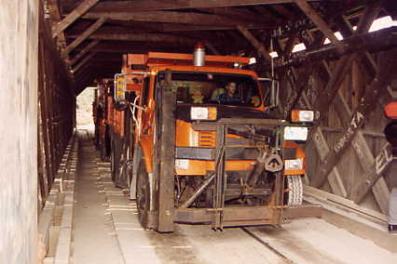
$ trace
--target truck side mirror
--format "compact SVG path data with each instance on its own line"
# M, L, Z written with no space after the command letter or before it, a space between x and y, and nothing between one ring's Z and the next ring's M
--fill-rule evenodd
M117 110L122 111L127 107L126 98L126 79L124 74L116 74L114 78L114 92L113 96L115 101L115 104L114 105Z
M126 79L124 74L115 74L114 81L114 99L116 103L121 103L125 101L126 83Z

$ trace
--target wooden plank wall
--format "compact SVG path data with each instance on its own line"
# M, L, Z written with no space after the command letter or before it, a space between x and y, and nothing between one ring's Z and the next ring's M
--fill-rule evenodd
M39 123L38 132L39 133L38 142L39 194L39 200L42 206L45 201L52 183L54 179L63 154L74 129L76 101L73 91L73 85L72 80L56 48L56 44L51 37L51 32L45 17L44 11L41 5L39 16L40 16L39 27L39 86L38 93L39 105L39 114L38 119Z
M371 161L380 154L386 143L383 134L383 130L388 121L383 114L383 105L392 99L389 93L382 93L370 113L366 118L364 125L355 136L352 143L339 161L336 166L338 168L341 182L346 192L345 194L338 194L347 198L354 200L354 191L358 184L366 181L365 177L368 172L374 165ZM339 90L339 94L344 100L350 110L350 115L358 106L360 101L373 77L364 64L357 57L354 61ZM392 169L388 168L381 174L385 177L381 177L363 199L357 202L362 206L386 213L388 204L387 200L389 191L393 184L391 175ZM346 126L343 120L349 120L351 116L341 117L337 108L341 106L334 100L329 107L326 118L321 123L321 128L326 141L330 147L335 146L342 135ZM309 180L315 178L321 164L316 144L313 140L310 140L306 148L307 155L311 158L308 159L308 176ZM315 105L319 93L327 83L319 74L314 73L310 78L308 83L309 87L307 92L308 98L312 105ZM362 135L369 148L366 148L361 145L354 150L354 143L358 141ZM321 189L331 192L336 192L331 188L329 180L321 186ZM338 61L328 62L330 70L334 69ZM305 70L304 68L296 69L300 72ZM304 107L302 99L299 106ZM377 55L373 54L376 60Z

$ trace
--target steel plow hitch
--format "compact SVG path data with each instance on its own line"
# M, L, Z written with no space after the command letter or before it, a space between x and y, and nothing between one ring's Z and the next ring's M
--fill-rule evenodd
M267 157L266 157L264 162L265 164L265 170L271 172L277 172L282 170L283 168L283 163L281 158L280 155L276 154L271 154Z

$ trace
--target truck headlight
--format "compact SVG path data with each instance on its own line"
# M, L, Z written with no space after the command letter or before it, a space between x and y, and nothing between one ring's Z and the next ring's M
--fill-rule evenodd
M185 159L176 159L175 162L175 168L178 169L183 170L187 170L189 167L189 160Z
M308 128L306 127L290 127L286 126L284 130L284 139L287 140L302 141L306 141L308 136Z
M190 116L192 121L193 120L216 120L217 118L217 108L215 107L191 107Z
M315 117L314 111L308 110L292 110L291 115L291 121L294 122L313 122L314 120L314 115Z
M303 168L303 160L301 159L291 159L289 160L285 160L285 167L284 165L285 170L302 170Z

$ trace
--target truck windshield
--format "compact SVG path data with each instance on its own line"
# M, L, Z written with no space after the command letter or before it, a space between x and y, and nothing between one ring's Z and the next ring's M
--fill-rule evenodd
M172 85L177 88L177 104L214 104L258 107L261 105L261 97L258 90L257 82L252 77L245 75L219 74L220 73L196 73L172 72ZM164 78L164 73L159 73L159 79L160 83Z

